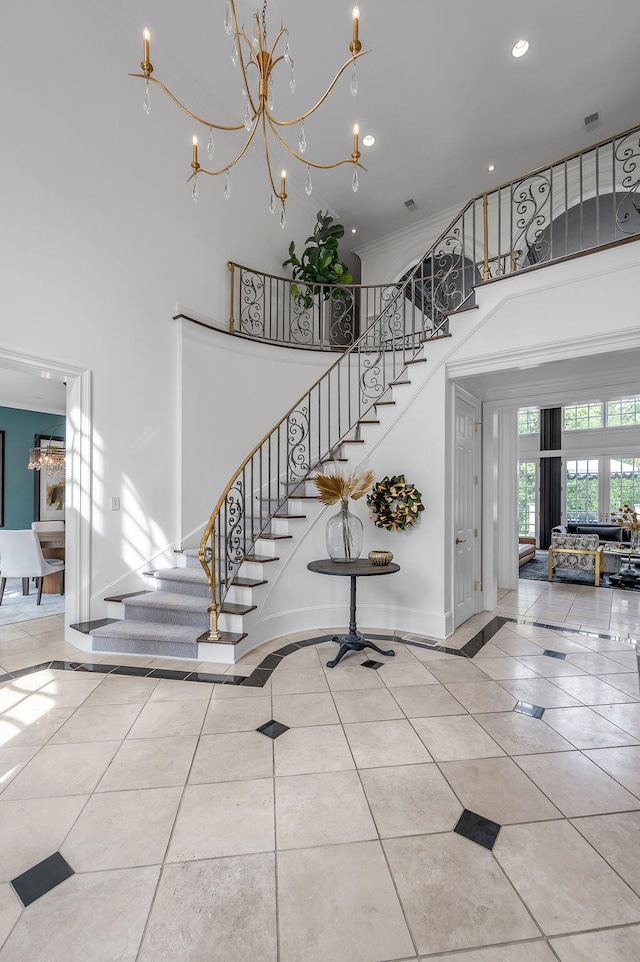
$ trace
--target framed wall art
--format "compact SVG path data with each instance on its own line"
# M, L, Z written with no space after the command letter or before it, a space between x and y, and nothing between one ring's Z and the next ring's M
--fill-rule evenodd
M65 517L65 475L58 473L53 474L45 467L38 471L34 471L34 521L63 521ZM36 435L33 447L64 447L65 443L64 438Z
M5 445L4 447L5 434L4 430L0 430L0 527L4 527L4 481Z

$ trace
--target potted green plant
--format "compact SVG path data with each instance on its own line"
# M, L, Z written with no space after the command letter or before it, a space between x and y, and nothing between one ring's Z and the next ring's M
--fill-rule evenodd
M312 306L314 297L321 295L326 300L330 295L332 299L344 298L344 293L338 289L322 290L322 285L352 284L352 277L345 264L341 262L338 252L338 241L344 236L345 230L344 226L334 222L334 218L327 212L318 211L313 234L305 240L306 246L300 258L296 254L294 240L289 247L289 258L283 263L284 267L292 265L294 279L303 281L305 285L302 289L296 284L292 285L292 294L302 302L307 309Z

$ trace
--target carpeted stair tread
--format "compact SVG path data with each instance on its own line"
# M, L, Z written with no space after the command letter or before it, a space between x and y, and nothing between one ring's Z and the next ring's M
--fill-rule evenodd
M193 596L170 591L158 590L132 598L128 603L136 607L155 609L170 609L193 612L206 612L208 607L208 599L204 597Z
M199 570L196 568L180 568L174 567L174 568L145 571L144 576L164 581L172 581L177 583L198 584L203 584L208 585L208 580L203 568L201 566Z
M158 622L131 621L125 619L92 629L90 633L92 637L121 639L144 640L159 642L171 642L181 644L195 644L201 631L198 627L170 624L165 624Z

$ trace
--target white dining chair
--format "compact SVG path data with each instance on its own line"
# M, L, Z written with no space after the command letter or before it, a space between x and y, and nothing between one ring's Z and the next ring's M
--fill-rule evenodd
M56 559L45 560L42 554L37 532L33 530L25 530L8 530L0 531L0 606L2 602L7 578L22 578L23 595L29 595L29 579L34 576L37 586L37 605L41 605L41 600L44 576L59 572L60 582L60 594L64 595L64 561Z
M65 532L65 521L34 521L31 525L32 530L39 532Z

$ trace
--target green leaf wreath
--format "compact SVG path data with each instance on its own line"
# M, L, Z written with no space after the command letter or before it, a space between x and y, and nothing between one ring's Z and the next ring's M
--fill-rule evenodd
M420 493L413 485L406 483L404 475L386 477L375 485L371 493L367 498L367 503L371 510L370 516L376 526L388 530L403 530L409 525L413 524L424 509Z

